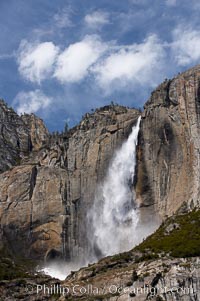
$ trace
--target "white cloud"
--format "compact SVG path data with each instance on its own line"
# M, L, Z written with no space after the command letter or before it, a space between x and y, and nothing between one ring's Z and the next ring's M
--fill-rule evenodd
M153 35L140 44L135 44L127 46L120 46L115 48L109 53L107 57L103 59L97 64L93 67L93 71L96 75L97 82L106 92L115 89L127 88L131 86L133 87L135 83L142 84L147 84L153 86L157 84L158 78L160 75L157 71L163 67L163 59L165 53L163 47L155 35Z
M14 100L13 104L18 114L29 113L27 114L39 112L37 111L42 110L43 110L48 108L52 101L52 99L43 94L44 93L40 90L38 89L34 91L25 92L23 91L19 93L18 93Z
M8 52L8 54L4 53L5 54L0 54L0 60L11 59L11 58L15 58L15 53L14 52L9 54Z
M185 28L181 26L173 31L173 42L171 46L172 52L173 55L175 59L180 66L188 65L192 63L198 62L200 58L200 31L189 28Z
M61 84L72 83L77 83L89 77L93 79L95 85L99 87L107 94L115 90L124 89L133 89L136 84L152 86L156 85L159 81L165 65L165 47L158 39L156 35L152 35L142 42L128 45L118 45L116 41L103 42L98 35L87 35L80 41L70 45L62 52L58 53L58 48L51 42L42 43L32 47L27 42L21 47L20 58L19 72L27 79L33 82L35 81L39 83L44 79L49 78L56 78Z
M73 26L72 20L71 19L72 9L69 7L64 7L64 8L53 16L53 20L55 21L55 25L59 28L64 28Z
M94 35L90 36L86 36L82 41L69 45L64 52L60 54L58 58L57 65L54 75L59 81L63 82L77 82L81 80L88 75L89 69L98 59L106 49L106 45L102 43L98 37Z
M109 23L109 14L107 12L99 11L95 11L90 14L87 14L84 19L86 23L89 27L100 27L104 25Z
M176 6L177 2L177 0L166 0L166 5L169 6Z
M19 71L22 76L26 79L30 80L31 82L35 82L39 83L51 74L56 57L58 53L58 47L57 47L51 42L46 42L37 44L33 44L29 43L26 41L22 41L19 48L18 57Z
M51 38L54 32L54 31L50 26L47 30L47 28L34 28L32 31L31 35L35 37L35 40L40 40L44 38L45 36L45 39L48 35Z

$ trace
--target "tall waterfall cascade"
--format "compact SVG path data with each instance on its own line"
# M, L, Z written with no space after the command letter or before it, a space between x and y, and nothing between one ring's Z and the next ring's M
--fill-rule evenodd
M136 228L139 220L139 214L135 199L135 194L133 188L133 182L135 173L136 161L136 150L141 117L139 117L136 125L132 127L132 131L128 138L123 144L120 149L117 150L110 164L105 178L102 184L98 186L97 192L95 197L94 204L89 213L90 228L89 235L89 240L91 241L94 252L102 256L112 255L118 253L129 250L137 243L138 239L136 232Z
M136 150L141 117L139 117L135 126L133 126L132 131L128 138L115 153L110 163L105 177L103 182L98 184L96 193L93 204L87 215L88 226L86 230L89 244L88 250L85 250L85 255L84 260L81 258L77 258L72 262L54 262L45 266L42 271L51 276L56 277L62 280L69 274L71 270L76 270L105 256L111 255L130 250L132 248L157 228L157 222L149 221L149 224L142 224L140 217L140 209L137 205L133 184L135 174L136 162Z

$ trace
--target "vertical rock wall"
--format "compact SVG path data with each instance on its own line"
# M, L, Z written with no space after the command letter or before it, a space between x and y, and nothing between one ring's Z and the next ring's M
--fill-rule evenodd
M154 208L159 214L163 218L168 215L172 215L185 201L190 208L199 204L199 192L200 187L199 183L200 175L200 86L200 65L178 76L172 80L167 80L154 91L145 106L141 124L141 130L139 138L137 180L136 189L138 198L144 212Z

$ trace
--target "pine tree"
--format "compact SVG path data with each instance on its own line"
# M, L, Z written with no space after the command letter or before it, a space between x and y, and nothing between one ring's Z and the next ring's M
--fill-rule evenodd
M64 133L67 133L69 129L69 126L67 122L66 121L64 128Z

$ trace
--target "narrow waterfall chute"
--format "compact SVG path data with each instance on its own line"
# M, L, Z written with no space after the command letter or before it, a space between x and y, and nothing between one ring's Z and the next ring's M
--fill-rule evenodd
M89 213L89 217L91 229L89 236L94 252L101 254L104 256L110 255L128 250L134 246L137 239L135 231L139 218L137 207L136 205L134 192L132 188L135 171L136 161L136 149L141 117L139 117L135 126L133 126L132 131L127 140L123 144L120 149L117 150L110 164L105 178L102 184L98 187L93 206Z

